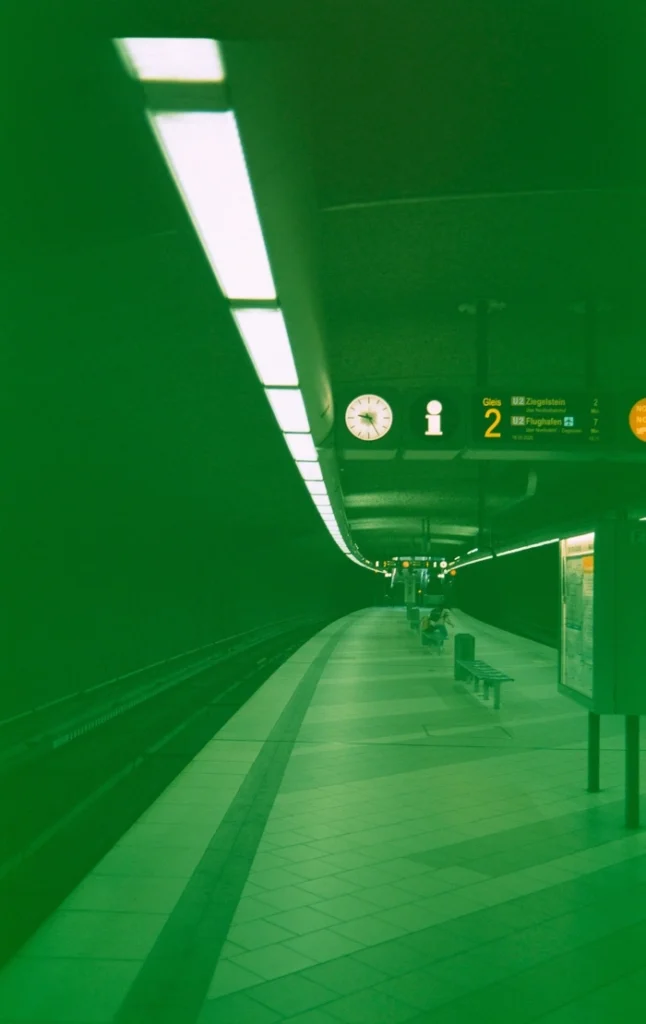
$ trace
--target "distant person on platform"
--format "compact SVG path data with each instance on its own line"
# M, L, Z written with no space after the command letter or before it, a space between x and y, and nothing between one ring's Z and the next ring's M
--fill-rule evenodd
M448 636L448 627L452 625L447 609L434 608L428 616L421 622L422 643L429 646L435 650L438 655L442 652L444 644Z
M449 633L449 627L453 627L453 623L450 617L448 609L445 608L440 611L439 619L437 625L438 630L442 633L443 639L443 644L448 639Z
M423 646L429 646L439 654L441 650L444 640L443 634L439 628L441 613L441 609L436 607L426 616L421 620L420 627Z

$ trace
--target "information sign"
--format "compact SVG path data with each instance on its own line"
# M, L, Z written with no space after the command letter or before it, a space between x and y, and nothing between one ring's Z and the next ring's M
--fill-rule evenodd
M468 400L463 393L453 389L432 385L425 389L409 393L403 398L408 406L408 422L404 443L407 448L429 452L455 449L464 445L466 438L465 426L466 418L464 414L468 407Z
M447 562L436 555L433 556L413 558L403 560L394 560L394 563L385 562L384 565L387 566L393 564L397 565L397 561L402 569L409 569L413 570L424 569L437 568L440 564L445 567Z
M628 419L630 428L635 437L642 442L646 442L646 397L636 402L631 408Z
M521 448L547 449L583 445L587 447L600 444L603 434L600 402L598 395L568 395L522 392L512 394L493 391L476 395L474 411L474 439L479 445Z

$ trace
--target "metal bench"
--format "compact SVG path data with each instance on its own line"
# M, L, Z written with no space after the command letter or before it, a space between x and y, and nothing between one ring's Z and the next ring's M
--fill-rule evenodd
M488 699L490 686L494 688L494 709L500 709L500 684L504 682L513 681L513 678L500 671L495 669L486 662L478 660L457 660L456 664L460 666L466 674L474 683L474 691L478 692L480 680L484 684L484 698Z

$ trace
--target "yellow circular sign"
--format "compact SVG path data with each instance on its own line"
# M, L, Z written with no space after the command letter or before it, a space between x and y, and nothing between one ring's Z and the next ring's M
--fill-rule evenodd
M635 403L629 413L629 426L634 435L641 441L646 442L646 397Z

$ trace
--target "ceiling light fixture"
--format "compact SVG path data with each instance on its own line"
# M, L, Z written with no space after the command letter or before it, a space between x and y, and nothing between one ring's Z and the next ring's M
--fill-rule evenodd
M491 560L494 556L491 554L481 556L481 557L477 559L473 559L467 562L463 562L460 566L456 566L456 571L461 570L461 569L478 563L487 560Z
M232 110L163 112L159 112L148 111L149 120L223 294L229 299L237 326L292 455L315 504L339 548L361 566L376 571L367 560L352 553L333 514L299 385L298 375L282 311L264 308L260 304L278 300L235 115ZM129 38L115 41L128 72L144 82L223 83L225 71L217 41L206 39Z
M327 494L327 489L323 481L314 481L306 480L305 483L307 488L311 495L316 495Z
M223 293L231 300L275 300L276 293L234 114L228 111L154 114L151 119L159 141Z
M304 480L323 480L322 471L318 462L308 462L296 461L296 464Z
M293 458L302 462L318 462L318 455L312 437L310 433L293 433L285 432L284 437Z
M294 433L298 432L309 433L309 425L306 410L300 390L292 389L266 388L265 391L281 430L285 433Z
M299 382L290 344L282 312L276 309L249 308L247 309L232 309L233 315L246 348L262 384L268 386L297 387Z
M517 548L505 550L501 552L497 552L496 557L501 557L515 553L517 553L531 549L541 547L549 544L558 543L559 538L553 538L553 539L522 546Z
M199 38L126 38L117 41L117 45L131 74L143 81L206 82L222 82L225 78L224 68L218 45L214 40Z

